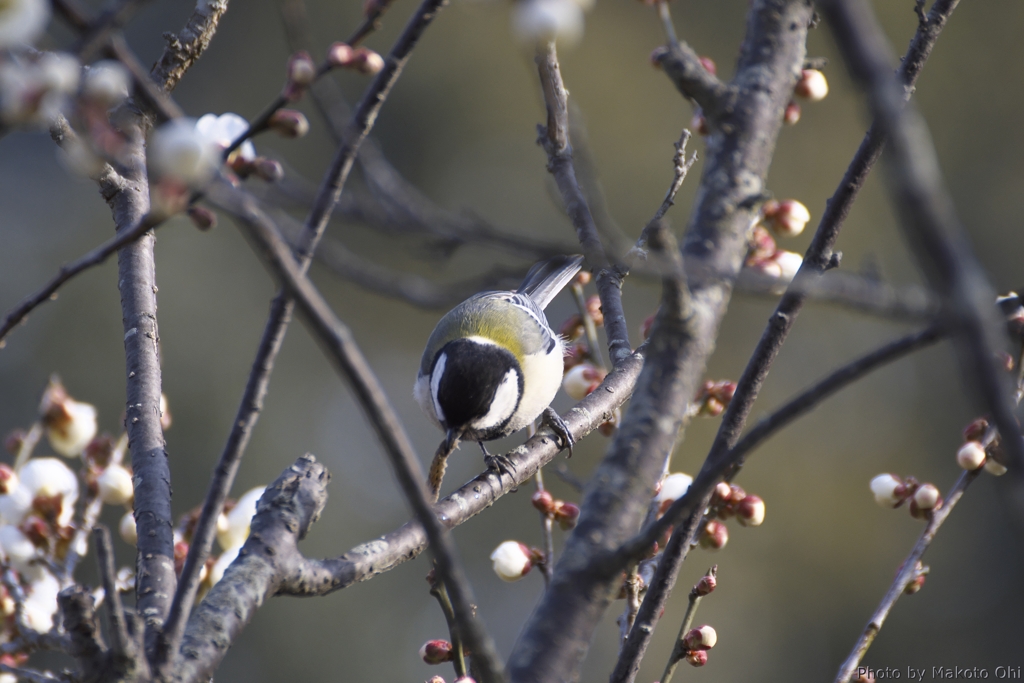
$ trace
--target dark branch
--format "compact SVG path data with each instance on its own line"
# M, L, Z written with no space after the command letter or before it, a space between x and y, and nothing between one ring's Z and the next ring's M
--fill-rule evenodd
M215 524L239 467L243 453L260 413L274 363L292 315L294 301L282 290L274 300L231 432L213 476L183 569L181 583L174 598L163 649L165 655L175 650L197 590L200 569L209 553L215 532ZM305 272L344 186L359 148L375 121L378 113L423 32L447 0L424 0L387 56L384 68L369 86L354 114L330 169L327 173L301 236L298 251L300 272Z
M569 139L568 94L562 80L554 42L549 42L538 46L535 61L537 65L547 110L547 125L539 127L539 142L548 154L548 169L554 177L567 213L572 223L589 265L594 272L608 338L610 359L613 366L628 357L632 350L629 340L627 325L621 302L621 281L616 275L602 245L597 228L587 202L577 180L573 162L573 154Z
M830 0L822 4L840 48L856 77L868 86L872 110L882 130L890 136L889 183L904 231L931 287L943 297L943 321L948 324L956 343L964 385L973 388L991 415L1000 432L1007 455L1015 470L1024 471L1024 446L1017 421L1008 378L998 366L995 353L1006 348L1007 338L992 306L995 296L976 258L941 179L941 172L925 123L912 104L904 108L905 90L892 78L889 66L892 52L869 6L862 2Z

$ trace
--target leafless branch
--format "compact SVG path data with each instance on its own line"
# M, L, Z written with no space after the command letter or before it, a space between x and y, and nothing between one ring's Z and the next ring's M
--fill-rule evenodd
M205 51L213 37L222 16L227 10L229 0L205 0L197 3L184 28L176 34L166 34L167 45L163 53L151 71L152 78L165 91L173 90L185 73Z
M275 298L231 432L214 473L182 572L181 582L174 599L164 644L164 653L175 651L197 590L200 569L209 553L215 532L215 523L230 489L252 430L259 416L273 366L291 318L294 302L283 290ZM352 118L341 145L324 180L301 237L298 252L300 271L305 272L350 172L360 146L376 119L378 113L422 33L445 4L447 0L425 0L419 7L387 57L384 68L369 86Z

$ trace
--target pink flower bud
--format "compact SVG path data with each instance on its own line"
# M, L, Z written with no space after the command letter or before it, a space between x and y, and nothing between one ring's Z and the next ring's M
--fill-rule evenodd
M926 575L922 573L914 577L907 585L904 590L904 594L911 595L921 590L925 582Z
M428 641L420 648L419 653L420 657L428 664L435 665L451 661L454 659L453 648L452 644L446 640L437 639Z
M699 61L706 71L713 75L717 75L717 67L714 61L710 57L704 56L700 56Z
M534 493L531 498L532 505L539 511L545 514L553 514L555 507L555 502L551 493L546 490L539 490Z
M802 111L799 103L792 101L787 104L787 105L784 111L784 123L787 125L794 125L800 121Z
M307 134L309 130L309 123L305 116L299 111L287 109L280 109L273 114L268 123L269 127L282 136L288 138L296 138L301 137Z
M977 418L968 425L963 431L963 439L966 441L980 441L987 430L989 425L988 420L984 418Z
M205 231L211 229L216 226L217 218L214 212L204 207L193 205L188 208L187 214L192 223L201 231Z
M715 576L710 574L702 577L694 587L694 593L699 596L705 596L714 591L717 586L717 580Z
M308 52L301 51L294 54L289 58L288 67L288 79L290 83L302 88L307 87L315 81L317 73L317 68Z
M453 683L476 683L475 679L467 675L466 676L462 676L454 680Z
M707 663L708 657L706 650L692 650L687 652L684 658L691 666L698 667L702 667Z
M894 475L887 473L878 475L871 480L870 487L877 503L883 507L894 508L901 504L905 498L902 494L904 485L902 481Z
M827 96L829 89L826 77L821 71L814 69L805 69L801 72L801 76L795 88L795 94L800 97L808 100L814 102L822 100Z
M555 519L559 524L562 529L567 531L572 529L576 526L580 513L580 509L575 503L565 502L559 506L555 512Z
M426 683L446 683L444 678L440 676L435 675L426 681Z
M755 495L749 495L739 502L737 509L737 518L741 525L746 526L758 526L763 523L765 515L765 503L761 498Z
M578 284L581 286L585 286L592 281L592 272L585 270L580 270L577 274L573 280L574 284Z
M806 206L794 199L788 199L780 202L772 201L766 202L763 208L763 223L777 235L787 237L798 236L804 229L811 217L810 213Z
M253 170L258 177L267 182L278 182L284 177L284 169L280 162L264 157L258 157L252 162Z
M596 326L600 327L603 326L604 320L603 311L601 304L600 297L597 295L592 295L585 302L586 309L588 314L594 322Z
M326 59L331 66L336 68L349 66L354 58L355 51L350 45L340 42L334 42L328 50Z
M961 468L970 471L976 470L983 466L986 459L985 451L980 442L971 440L965 443L959 450L956 456L957 462Z
M356 49L351 62L352 67L362 74L369 75L374 75L380 72L384 68L385 64L384 59L377 53L365 47L360 47Z
M499 545L490 555L493 565L493 570L502 580L510 582L518 580L527 574L532 567L530 548L516 541L506 541Z
M684 637L683 642L684 646L689 650L707 650L713 648L717 642L717 634L714 628L708 625L704 625L700 627L691 629Z
M713 550L718 550L724 547L728 541L728 531L726 525L722 522L718 520L710 520L706 525L701 535L699 542L702 548Z

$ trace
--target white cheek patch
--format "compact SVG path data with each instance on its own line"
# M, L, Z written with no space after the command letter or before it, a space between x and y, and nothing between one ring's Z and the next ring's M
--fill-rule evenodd
M487 414L471 423L473 429L484 430L502 425L509 419L515 410L519 401L519 389L518 374L514 369L510 369L505 375L497 389Z
M439 387L445 368L447 357L445 353L441 353L434 367L430 381L430 393L437 419L440 423L445 423L446 419L444 413L438 400L438 395Z

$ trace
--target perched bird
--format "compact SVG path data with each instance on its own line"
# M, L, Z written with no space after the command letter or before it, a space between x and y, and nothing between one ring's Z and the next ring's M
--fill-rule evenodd
M536 264L516 291L493 291L477 294L455 307L440 320L427 342L414 388L414 395L426 415L446 433L431 466L429 484L436 501L448 456L456 448L460 439L474 440L480 443L504 437L527 426L543 413L564 444L571 448L573 439L555 411L545 411L557 392L563 376L564 341L550 328L543 310L581 268L583 256L558 256ZM508 468L499 459L498 466Z

